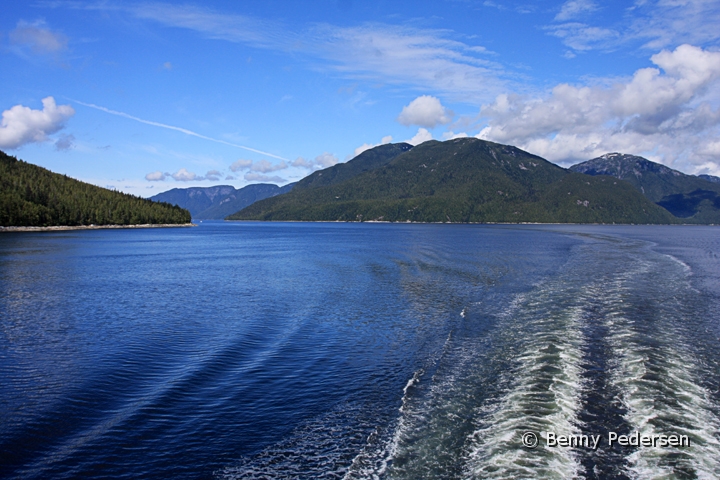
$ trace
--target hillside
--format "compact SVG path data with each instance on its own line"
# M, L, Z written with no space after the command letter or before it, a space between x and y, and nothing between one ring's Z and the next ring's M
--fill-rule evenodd
M149 200L177 205L190 211L192 218L200 220L215 219L222 219L231 214L246 207L259 200L285 193L291 190L295 184L291 183L282 187L272 184L254 184L238 189L228 185L208 187L177 188L152 196Z
M183 224L191 221L190 213L186 210L168 204L158 203L139 197L91 185L25 162L0 151L0 226L69 226L92 225L177 224Z
M572 166L569 170L590 175L608 175L629 182L650 200L665 208L675 216L683 219L684 222L699 223L720 223L720 184L698 176L684 174L678 171L638 156L616 153L610 153L597 158Z
M399 143L397 144L385 144L365 151L348 162L340 163L325 169L313 173L297 182L295 189L298 190L338 184L357 176L365 172L378 168L387 164L399 155L412 149L412 145L405 143Z
M713 183L720 183L720 177L704 174L697 175L697 177Z
M608 177L592 177L570 172L541 158L513 147L471 138L463 138L444 142L430 141L403 151L384 164L362 171L362 155L353 160L355 175L343 181L315 187L297 188L285 195L260 201L231 216L229 220L324 220L358 221L371 220L437 222L522 222L617 223L673 223L674 219L668 212L649 201L628 184ZM325 169L313 175L325 177Z

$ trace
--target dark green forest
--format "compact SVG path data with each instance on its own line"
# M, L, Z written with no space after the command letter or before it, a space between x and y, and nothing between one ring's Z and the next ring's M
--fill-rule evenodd
M191 215L187 210L165 203L159 203L132 195L110 190L85 183L28 163L0 151L0 226L63 226L161 224L182 224L191 222Z
M679 222L667 210L647 199L629 183L607 176L593 176L570 172L548 161L514 147L471 138L463 138L444 142L429 141L413 148L406 144L386 145L364 152L351 161L314 173L302 180L288 193L259 201L230 216L227 220L322 221L458 222L494 222L670 224Z

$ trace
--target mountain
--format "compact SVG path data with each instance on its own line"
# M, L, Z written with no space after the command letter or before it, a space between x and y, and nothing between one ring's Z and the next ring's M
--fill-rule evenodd
M300 190L323 186L334 185L350 179L360 174L385 165L399 155L410 150L414 147L407 143L381 145L365 151L346 163L340 163L320 171L315 172L297 182L295 189Z
M720 223L720 185L698 176L684 174L678 171L638 156L616 153L609 153L597 158L572 166L569 170L590 175L608 175L629 182L650 200L665 208L675 216L691 223Z
M150 200L161 201L177 205L189 209L194 219L222 219L258 201L286 193L292 190L302 190L341 183L362 173L385 165L398 155L411 149L412 145L404 143L382 145L366 151L346 163L338 164L311 174L297 182L280 187L272 184L258 184L250 185L238 190L231 186L197 187L181 189L177 188L153 196Z
M696 175L701 179L709 181L713 183L720 183L720 177L715 176L706 174L699 174L701 175Z
M189 210L194 219L222 219L231 214L246 207L259 200L285 193L291 190L295 184L291 183L282 187L272 184L254 184L238 189L227 185L208 187L177 188L152 196L150 200L169 203Z
M568 171L539 157L513 147L471 138L461 138L444 142L429 141L412 148L385 145L365 152L346 164L349 175L336 182L339 172L329 183L313 186L320 176L325 178L327 169L314 173L315 180L303 186L303 180L288 194L259 201L227 218L230 220L251 220L360 221L371 220L437 222L513 222L606 223L674 223L675 219L665 210L647 199L628 183L608 177L592 177ZM342 164L331 168L339 170Z
M99 225L164 224L182 224L191 222L190 213L184 209L164 203L156 203L146 199L88 184L28 163L0 152L0 226L62 226Z

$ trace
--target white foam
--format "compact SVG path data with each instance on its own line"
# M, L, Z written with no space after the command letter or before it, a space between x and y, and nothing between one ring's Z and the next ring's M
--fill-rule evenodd
M581 408L580 400L584 386L581 365L584 338L581 328L581 319L574 308L559 310L554 306L554 298L563 285L549 285L539 289L525 302L525 297L517 298L515 315L504 328L513 340L526 343L516 358L516 366L502 379L510 385L505 394L500 399L491 399L478 409L479 425L469 439L465 476L469 478L572 478L579 475L581 467L575 454L570 449L548 449L541 444L535 451L522 447L521 436L526 430L540 433L550 431L565 435L579 434L579 422L577 416ZM520 331L524 337L517 336Z
M656 321L663 323L653 328L652 346L642 339L649 333L641 330L635 321L612 305L633 284L635 275L648 275L653 273L647 264L637 264L627 270L633 272L606 286L605 304L610 313L604 319L609 332L608 342L613 351L610 381L621 393L621 400L627 410L625 419L632 429L642 435L663 434L688 434L691 446L679 448L657 448L641 447L628 456L628 474L633 478L674 478L676 474L673 463L694 470L698 478L718 478L720 474L720 444L716 437L720 429L720 420L714 412L718 408L713 403L710 393L700 385L698 364L677 326L681 319L675 317L666 309L658 309ZM681 279L665 279L679 289L688 287ZM671 256L665 256L682 265L684 275L691 274L687 265Z

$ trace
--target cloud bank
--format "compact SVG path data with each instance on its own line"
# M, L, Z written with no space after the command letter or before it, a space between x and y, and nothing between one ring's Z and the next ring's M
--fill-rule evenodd
M672 51L664 50L650 58L658 68L645 68L637 70L632 78L609 85L587 86L557 85L545 98L530 98L518 95L499 95L494 103L481 108L481 115L488 119L488 125L477 137L503 143L509 143L554 161L569 162L584 160L612 151L643 153L664 163L685 165L692 171L707 167L706 163L720 156L718 141L720 120L720 52L713 52L689 45L682 45Z
M177 172L172 174L159 171L152 172L145 175L145 179L152 182L159 181L164 181L169 178L179 182L204 181L219 181L220 177L222 173L216 170L211 170L207 172L205 176L200 176L193 172L191 172L184 168L180 168Z

